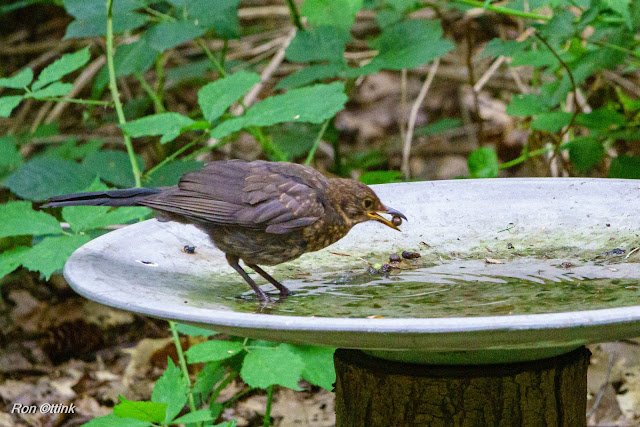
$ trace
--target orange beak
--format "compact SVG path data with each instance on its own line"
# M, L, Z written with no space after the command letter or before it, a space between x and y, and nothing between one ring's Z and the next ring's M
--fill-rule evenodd
M370 212L366 215L371 219L379 222L397 231L401 231L399 227L392 223L391 221L380 215L380 213L385 213L390 214L395 217L399 217L407 220L406 216L400 212L392 208L386 207L385 210Z

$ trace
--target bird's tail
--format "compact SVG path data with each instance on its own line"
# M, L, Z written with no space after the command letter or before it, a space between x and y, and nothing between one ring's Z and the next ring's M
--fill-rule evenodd
M114 207L133 206L140 206L139 202L143 199L151 195L160 193L164 188L132 188L128 189L124 189L70 194L52 197L46 201L49 202L41 207L47 208L82 205L87 206L110 206Z

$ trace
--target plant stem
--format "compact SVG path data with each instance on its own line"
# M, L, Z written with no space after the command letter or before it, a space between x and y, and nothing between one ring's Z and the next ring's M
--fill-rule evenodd
M523 18L527 18L548 21L552 18L534 13L523 12L507 8L494 6L490 5L485 5L485 2L473 0L456 0L457 2L484 9L499 13Z
M561 66L565 69L568 75L572 87L573 93L574 112L565 130L561 135L560 139L571 129L574 122L581 109L579 105L578 100L577 86L574 79L573 74L571 70L566 63L559 55L551 46L544 37L543 37L536 32L534 32L534 36L544 44L551 52L554 56L559 62Z
M301 21L300 14L294 1L295 0L286 0L287 6L288 6L291 17L294 24L299 30L304 31L305 31L305 29Z
M195 403L193 395L191 388L191 384L189 374L184 355L177 330L176 325L174 321L169 321L169 325L170 329L177 352L179 363L181 367L188 389L188 400L189 406L192 412L196 411Z
M191 142L179 149L169 156L167 157L161 162L155 166L145 173L144 178L146 179L148 178L159 169L166 164L174 160L178 156L204 139L203 136L195 139ZM205 133L204 137L208 136Z
M318 147L327 128L329 124L331 119L327 119L322 125L322 126L312 146L304 163L305 165L309 165L313 159L313 158Z
M164 63L165 57L163 53L160 53L157 58L155 65L156 71L156 75L157 83L156 92L162 106L162 101L164 97L164 93L166 78L164 70Z
M141 73L135 73L135 77L139 80L140 84L143 89L153 101L156 113L163 113L166 111L162 103L162 101L158 96L158 95L149 84Z
M640 53L620 46L603 41L599 40L595 41L587 41L594 44L600 46L616 50L633 56L637 58L640 58Z
M196 42L206 55L210 61L218 71L223 78L226 77L226 73L223 66L208 48L201 39L197 39Z
M226 61L226 57L228 49L228 39L224 39L223 46L223 48L221 52L220 63L221 68L224 70L225 63Z
M271 426L271 411L273 398L273 394L274 386L272 385L267 388L267 400L265 414L263 420L263 427L267 427Z
M44 98L39 98L39 100L44 101L63 102L80 104L91 105L112 106L113 104L107 101L93 100L75 99L56 97L46 97Z
M109 75L109 86L115 108L117 113L118 121L121 127L126 123L124 113L117 86L114 62L114 48L113 25L113 0L107 0L107 24L106 45L107 63ZM126 148L134 177L136 187L141 187L141 174L131 139L124 129L122 131Z
M521 163L533 157L543 154L547 152L554 151L555 147L551 146L547 147L532 151L527 151L517 158L499 165L500 170L509 168Z

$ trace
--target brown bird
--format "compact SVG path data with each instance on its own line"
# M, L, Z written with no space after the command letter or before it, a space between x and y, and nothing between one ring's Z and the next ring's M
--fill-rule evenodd
M397 210L385 206L368 186L352 179L328 178L309 166L280 162L230 160L210 162L203 169L183 174L177 186L157 188L136 188L64 195L51 198L44 207L57 207L77 205L124 206L145 206L155 210L159 220L192 224L208 234L213 243L226 254L227 261L254 290L259 300L266 301L271 300L239 264L241 260L277 288L283 297L291 294L288 289L258 266L275 265L295 259L305 253L319 250L343 238L354 225L373 219L399 231L397 226L405 216ZM393 222L383 217L380 213L392 214Z

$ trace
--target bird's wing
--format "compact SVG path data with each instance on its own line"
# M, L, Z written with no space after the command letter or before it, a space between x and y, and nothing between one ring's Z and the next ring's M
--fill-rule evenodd
M199 222L208 222L220 225L237 225L255 229L260 229L273 234L281 234L312 224L324 214L323 191L327 184L326 178L312 168L288 163L275 163L260 161L248 163L240 161L220 161L207 164L203 169L185 174L181 179L177 187L144 200L144 205L162 211L171 212Z

